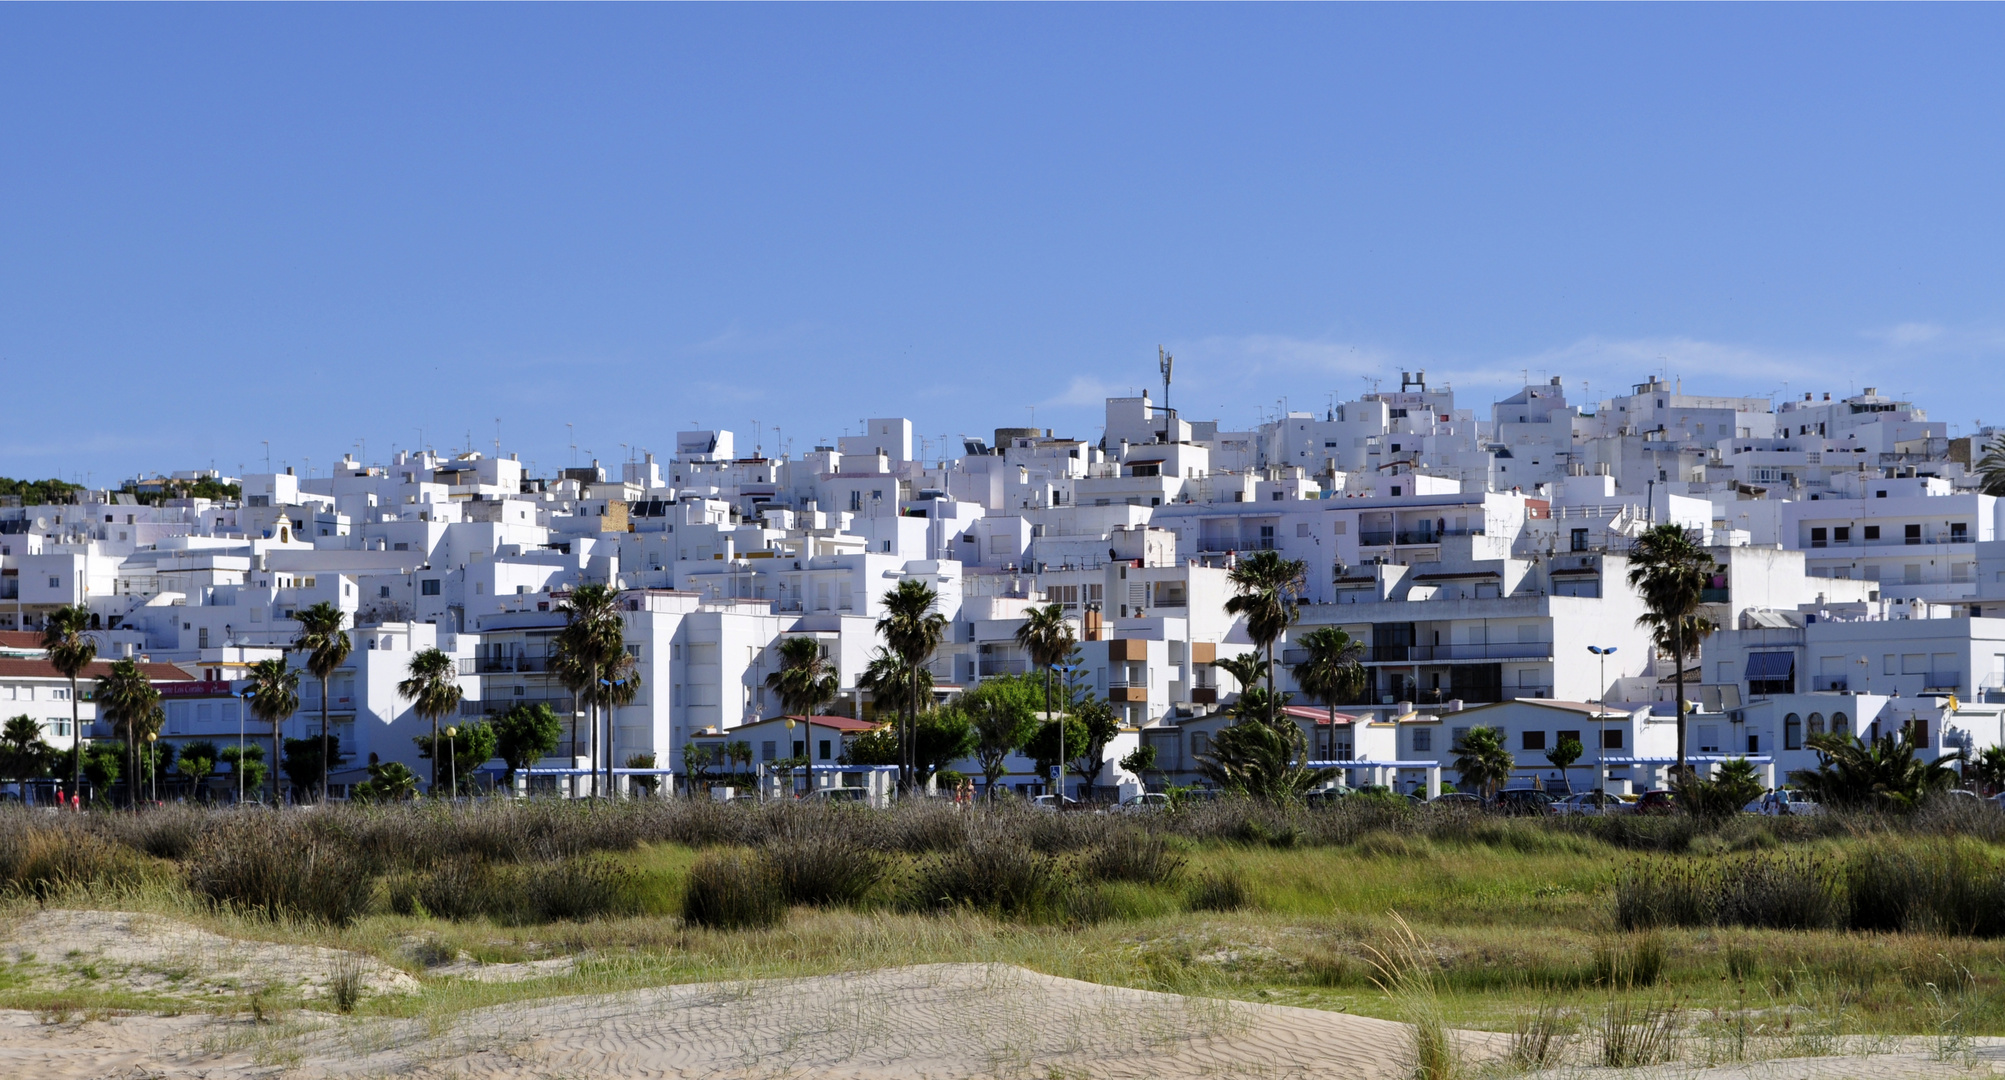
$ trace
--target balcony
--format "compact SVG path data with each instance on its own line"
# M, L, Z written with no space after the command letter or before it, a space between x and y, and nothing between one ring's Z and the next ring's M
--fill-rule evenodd
M1359 544L1366 547L1379 546L1390 546L1394 544L1396 535L1393 531L1361 531L1359 535Z
M1702 588L1701 593L1701 604L1731 604L1731 593L1729 588Z
M1371 647L1369 663L1426 663L1507 660L1525 660L1552 659L1554 646L1549 642L1499 643L1431 645L1385 645Z
M492 655L477 657L474 661L475 674L547 673L550 669L551 657L538 655Z

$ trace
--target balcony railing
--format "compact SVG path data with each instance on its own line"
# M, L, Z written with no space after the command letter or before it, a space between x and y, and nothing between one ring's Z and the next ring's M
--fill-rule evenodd
M544 673L550 670L551 657L539 655L490 655L475 658L475 674Z
M1370 662L1387 663L1413 663L1523 659L1550 659L1553 655L1553 645L1549 642L1499 643L1430 645L1374 645L1370 652Z

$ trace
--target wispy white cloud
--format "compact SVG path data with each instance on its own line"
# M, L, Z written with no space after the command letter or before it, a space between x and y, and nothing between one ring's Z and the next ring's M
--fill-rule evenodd
M1134 392L1133 386L1112 384L1091 376L1075 376L1063 391L1036 404L1041 408L1060 408L1070 406L1100 406L1107 397L1125 396Z
M1937 324L1925 322L1904 322L1889 328L1865 331L1864 336L1895 348L1906 348L1931 343L1945 336L1945 328Z
M748 330L734 322L706 339L682 346L682 351L700 354L745 354L771 352L800 346L809 341L817 327L807 323L757 330Z

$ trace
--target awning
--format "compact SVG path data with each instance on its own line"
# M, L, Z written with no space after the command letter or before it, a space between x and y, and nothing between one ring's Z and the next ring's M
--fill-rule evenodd
M1780 681L1794 678L1794 652L1757 652L1749 655L1745 678L1750 681Z

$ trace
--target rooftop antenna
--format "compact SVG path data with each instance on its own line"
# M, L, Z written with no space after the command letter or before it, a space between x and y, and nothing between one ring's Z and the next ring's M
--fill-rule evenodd
M573 422L566 422L567 431L571 452L571 466L576 467L577 451L578 448L575 439L575 430Z
M494 419L495 425L495 438L494 442L496 459L499 459L501 455L501 418L498 417Z
M261 440L264 447L265 464L268 473L271 471L270 446L270 440Z
M1159 344L1159 370L1162 377L1164 389L1162 408L1167 417L1169 413L1170 394L1173 366L1173 357Z

